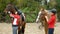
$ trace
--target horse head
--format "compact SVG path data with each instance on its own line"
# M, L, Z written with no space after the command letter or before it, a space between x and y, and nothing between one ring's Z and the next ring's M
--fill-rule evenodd
M7 13L9 12L7 11L9 11L14 14L15 14L16 11L13 5L12 4L8 4L5 9L4 12Z

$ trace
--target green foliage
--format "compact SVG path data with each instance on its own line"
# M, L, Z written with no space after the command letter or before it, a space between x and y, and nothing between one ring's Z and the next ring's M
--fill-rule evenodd
M3 12L4 10L5 9L7 4L10 2L16 6L21 10L23 11L21 12L24 12L26 16L26 22L35 22L36 19L39 11L41 7L44 7L46 9L56 8L58 11L57 12L59 20L60 18L59 14L60 16L60 11L59 13L60 9L60 1L59 3L60 0L54 0L49 2L49 3L42 6L41 3L42 0L0 0L0 13L4 13ZM5 16L7 17L6 20L11 19L8 17L10 16ZM4 15L2 14L2 15L0 14L0 18ZM8 18L9 19L7 19L7 18Z
M4 11L4 9L5 9L7 4L10 3L10 2L13 3L14 5L16 5L16 1L15 0L0 0L0 17L2 18L0 20L4 21L3 20L6 21L4 17L6 16L3 11ZM7 20L10 18L7 18ZM4 16L5 15L5 16ZM7 16L8 17L8 16Z
M49 8L55 8L57 4L56 1L51 0L48 5L49 5Z
M60 21L60 0L56 0L57 4L56 9L57 9L57 13L58 21Z

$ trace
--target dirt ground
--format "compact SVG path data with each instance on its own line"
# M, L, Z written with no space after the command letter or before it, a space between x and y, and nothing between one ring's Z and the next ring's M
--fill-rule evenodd
M44 34L44 28L39 29L38 26L38 24L36 23L27 23L26 26L25 30L25 34ZM12 27L11 23L0 23L0 34L12 34ZM60 34L60 23L56 23L55 27L54 34Z

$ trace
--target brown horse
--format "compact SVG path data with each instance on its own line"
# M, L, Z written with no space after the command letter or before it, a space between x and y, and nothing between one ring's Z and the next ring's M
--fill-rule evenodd
M43 8L41 11L40 18L40 22L42 22L42 26L44 26L45 34L48 34L48 25L47 20L48 22L47 15L48 15L45 9Z
M9 10L12 14L15 14L16 11L13 5L12 4L8 4L5 9L4 12L7 14ZM26 23L23 21L22 22L22 18L21 17L21 21L18 21L22 24L18 24L22 26L18 26L18 34L24 33L22 34L24 34L25 26ZM22 27L22 28L19 27L23 26Z

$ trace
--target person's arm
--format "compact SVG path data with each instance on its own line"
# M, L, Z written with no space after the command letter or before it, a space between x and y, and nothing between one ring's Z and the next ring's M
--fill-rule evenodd
M54 19L52 16L48 22L48 24L52 23L55 19Z
M48 23L48 17L46 15L45 17Z
M10 14L10 17L14 17L14 15L12 14Z
M14 17L14 16L9 10L8 13L10 17Z

